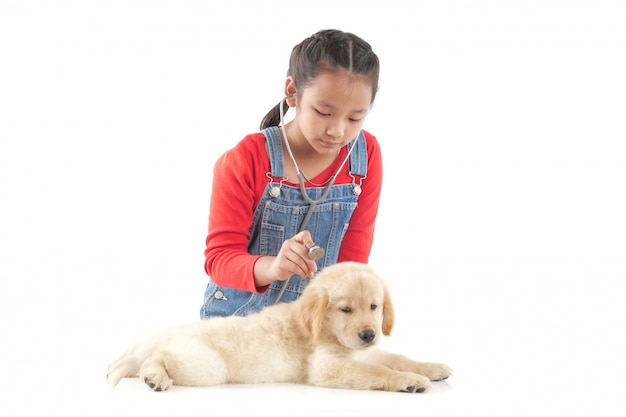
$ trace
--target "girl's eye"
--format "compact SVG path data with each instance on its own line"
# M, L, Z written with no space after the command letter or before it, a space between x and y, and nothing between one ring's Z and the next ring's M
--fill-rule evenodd
M329 113L325 113L317 109L315 109L316 112L319 116L324 117L329 117L332 115ZM352 123L359 123L363 120L360 118L348 118L348 121Z
M352 311L350 307L345 307L341 309L342 312L347 313L351 313Z

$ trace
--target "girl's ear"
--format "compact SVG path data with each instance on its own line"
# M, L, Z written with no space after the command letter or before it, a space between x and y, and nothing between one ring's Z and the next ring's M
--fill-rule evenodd
M296 96L297 90L293 79L290 75L286 80L285 85L285 90L284 92L286 97L287 97L286 101L289 107L295 107L296 105Z

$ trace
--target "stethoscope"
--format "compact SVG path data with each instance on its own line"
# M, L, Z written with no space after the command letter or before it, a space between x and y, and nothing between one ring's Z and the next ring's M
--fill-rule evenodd
M303 231L308 223L316 206L325 200L330 192L331 188L339 174L347 162L356 144L356 140L353 140L345 158L334 175L330 179L325 189L320 197L316 199L312 199L305 190L305 177L298 165L292 152L287 136L285 127L283 105L286 99L293 96L289 96L282 99L279 104L280 128L282 132L282 137L291 160L297 173L301 194L303 198L309 205L307 212L299 229L299 233ZM319 260L325 253L324 249L317 245L309 246L305 245L308 251L307 255L310 260ZM275 305L280 300L287 286L287 282L284 282L274 303Z

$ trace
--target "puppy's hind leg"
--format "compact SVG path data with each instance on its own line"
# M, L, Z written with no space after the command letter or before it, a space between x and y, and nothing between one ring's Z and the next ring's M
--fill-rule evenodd
M156 351L149 357L143 363L139 370L139 378L144 381L149 388L155 391L164 391L170 388L174 382L170 377L167 370L168 364L168 357L167 353L160 351Z
M171 345L166 349L162 349L155 351L144 361L139 370L139 378L147 384L153 391L166 391L173 385L188 386L211 386L228 382L228 367L223 357L215 350L198 342L186 340L184 348L176 345Z

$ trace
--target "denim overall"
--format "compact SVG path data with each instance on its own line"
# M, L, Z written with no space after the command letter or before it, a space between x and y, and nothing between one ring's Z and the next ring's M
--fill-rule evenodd
M281 138L277 126L263 129L272 172L268 173L269 183L254 213L250 243L247 251L253 255L276 256L284 241L298 233L310 205L303 198L299 187L280 183L284 177L284 164ZM324 256L317 261L318 271L337 262L339 250L353 212L357 205L358 196L353 191L366 175L367 169L367 149L362 131L356 138L355 148L349 156L348 169L354 179L352 184L333 185L326 199L317 205L305 229L309 230L315 243L325 249ZM285 281L274 281L264 294L260 294L219 286L210 280L205 293L203 306L200 311L201 318L235 315L246 316L274 303L283 285L288 285L279 301L290 302L300 297L309 279L294 275ZM315 200L320 198L326 187L306 188L309 198Z

